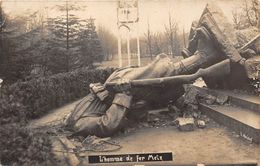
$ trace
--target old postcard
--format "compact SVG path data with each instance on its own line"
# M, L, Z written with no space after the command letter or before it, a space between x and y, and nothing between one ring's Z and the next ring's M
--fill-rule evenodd
M260 162L260 0L254 0L61 0L0 0L0 166L23 165L63 165L74 166L86 165L100 166L113 165L146 166L150 165L225 166L257 166Z

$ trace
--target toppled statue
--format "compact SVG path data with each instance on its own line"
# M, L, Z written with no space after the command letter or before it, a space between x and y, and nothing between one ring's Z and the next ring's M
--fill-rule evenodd
M205 78L205 82L211 86L221 85L229 77L234 65L244 69L246 63L246 59L242 57L239 51L235 46L236 42L234 31L231 26L226 20L220 9L212 5L207 5L198 23L192 27L188 47L182 51L186 58L180 61L175 62L166 55L162 54L158 55L156 59L150 64L144 67L134 68L136 67L130 67L117 70L108 78L104 84L99 83L90 85L90 89L91 93L84 98L67 117L65 121L67 127L71 129L74 133L73 135L79 135L84 136L91 135L95 135L99 137L106 137L112 135L126 126L127 119L142 115L142 110L152 107L167 105L170 100L175 101L184 94L183 84L190 83L200 77Z

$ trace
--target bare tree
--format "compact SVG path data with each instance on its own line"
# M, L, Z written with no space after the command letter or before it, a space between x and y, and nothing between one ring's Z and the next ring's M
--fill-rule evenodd
M244 5L239 8L236 9L232 12L233 16L233 21L236 29L243 29L247 28L251 26L257 26L259 21L260 14L259 13L260 11L259 2L260 4L259 0L244 0Z
M109 60L113 58L113 54L115 54L117 50L117 39L115 35L103 26L101 25L99 25L98 29L98 33L97 31L100 40L104 55L104 60Z
M251 7L249 5L247 0L245 0L245 4L244 8L246 16L248 21L251 26L254 26L254 23L251 12L250 13Z
M174 58L174 54L178 53L179 40L178 39L178 26L177 22L173 19L171 14L169 11L169 14L168 25L165 25L165 33L168 39L169 44L171 49L171 53Z
M0 32L2 32L2 28L5 22L5 20L3 16L2 5L2 1L0 1Z
M146 44L148 48L149 53L151 60L153 58L152 53L152 36L150 28L149 18L147 21L147 32L145 34Z
M241 25L241 15L236 9L232 11L232 15L233 21L235 28L235 29L239 29L239 28Z
M156 33L155 35L154 33L153 39L154 37L153 49L153 53L156 55L162 53L163 49L164 42L163 39L163 35L160 33Z
M256 25L260 32L260 4L259 0L253 0L253 9L255 13L255 16L257 20L257 25Z

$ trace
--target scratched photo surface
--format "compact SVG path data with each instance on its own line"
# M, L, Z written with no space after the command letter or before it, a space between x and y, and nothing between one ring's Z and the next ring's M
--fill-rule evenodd
M256 165L260 163L260 0L61 0L0 0L0 165L143 165Z

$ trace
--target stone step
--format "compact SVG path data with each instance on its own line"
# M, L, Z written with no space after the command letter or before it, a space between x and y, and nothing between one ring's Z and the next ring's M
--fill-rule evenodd
M237 106L259 112L260 114L260 97L258 96L246 94L243 94L230 91L219 90L218 93L221 93L226 95L229 96L230 103Z
M210 105L200 104L200 110L213 119L217 122L233 130L237 133L246 138L253 141L253 142L260 143L260 113L243 108L239 107L236 107L228 105Z
M241 93L227 90L214 90L206 88L196 87L197 88L201 91L205 92L214 96L223 95L228 96L230 104L240 107L252 110L260 113L260 97L258 96L246 94Z

